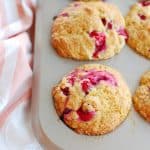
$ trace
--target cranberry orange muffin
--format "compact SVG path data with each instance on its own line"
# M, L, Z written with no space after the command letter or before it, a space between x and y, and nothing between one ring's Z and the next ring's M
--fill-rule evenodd
M109 132L113 130L123 122L127 116L131 107L131 95L129 90L126 84L121 76L118 72L113 69L109 67L98 64L88 64L77 68L64 77L61 81L57 86L53 88L52 92L54 103L57 113L63 122L68 126L75 131L80 134L91 135L101 135Z
M127 34L125 28L125 24L124 19L117 7L109 3L103 2L97 1L99 2L74 2L72 3L60 13L54 21L52 28L51 43L58 53L60 55L64 57L71 58L79 60L90 60L107 59L119 53L121 49L124 45L127 38Z
M133 97L133 100L135 108L141 115L142 116L149 122L150 122L150 71L146 72L142 77L140 82L140 86L137 89Z
M129 37L127 41L128 45L132 48L137 52L146 57L150 59L150 0L148 0L144 1L138 2L132 6L128 14L125 19L126 21L127 30L128 34Z

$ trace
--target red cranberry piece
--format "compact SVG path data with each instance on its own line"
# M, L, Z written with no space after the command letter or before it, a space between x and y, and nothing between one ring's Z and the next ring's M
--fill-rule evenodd
M146 0L139 3L141 4L141 5L145 7L145 6L149 6L150 5L150 1Z
M117 31L119 33L117 34L124 36L126 41L128 38L128 34L126 30L127 29L121 28Z
M99 32L95 31L93 31L90 33L90 37L94 38L92 37L96 38L94 37L99 37Z
M88 111L84 112L81 107L77 112L77 114L79 115L79 119L82 121L86 121L84 122L89 121L95 116L95 112L93 111Z
M86 71L86 75L81 78L81 83L82 89L87 95L89 91L93 86L94 86L101 82L102 81L106 82L111 85L116 86L117 86L117 82L113 75L105 71L101 71L89 70L91 71Z
M91 37L95 39L95 52L93 53L93 57L97 58L100 52L106 50L106 38L105 34L100 32L94 31L93 30L90 34L90 38Z
M87 77L90 81L92 85L97 85L100 81L104 81L110 83L112 85L117 86L117 83L115 79L112 74L109 73L104 71L94 71L90 72L87 76Z
M73 109L65 108L64 113L63 111L63 115L65 115L69 114L72 110Z
M89 90L89 89L91 86L90 82L88 80L84 80L81 84L82 85L82 89L87 95Z
M98 78L93 76L94 77L88 77L90 81L93 85L96 85L98 82Z
M113 27L113 26L112 22L108 22L107 28L110 29L114 28Z
M62 88L61 90L65 96L68 96L69 94L69 87L64 87L66 88Z
M108 29L112 29L113 28L113 24L111 20L110 22L109 20L108 25L107 22L106 18L102 18L101 20L104 26L106 26L106 25L107 23L107 27Z
M97 85L101 80L106 81L109 79L105 76L103 76L99 74L99 76L97 73L97 75L89 77L89 79L93 85Z
M68 80L71 85L74 85L74 83L77 77L78 73L78 71L76 70L74 71L69 75Z
M63 122L66 114L67 116L71 111L72 113L72 109L66 108L65 108L62 115L61 114L60 118Z
M141 14L138 14L138 16L139 16L141 20L146 20L146 16Z
M102 18L101 20L104 26L105 26L107 22L105 18Z
M105 44L102 46L96 46L96 49L94 53L93 52L93 57L98 58L99 53L104 50L106 49L106 45Z
M61 16L65 17L69 17L69 14L67 13L62 13Z
M72 76L69 78L69 82L71 85L75 85L74 84L76 77Z

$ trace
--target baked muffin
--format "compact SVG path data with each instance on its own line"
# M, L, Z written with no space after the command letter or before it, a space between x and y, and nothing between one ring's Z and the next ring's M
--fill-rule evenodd
M52 28L51 38L51 42L54 48L55 48L59 55L67 58L71 58L79 60L93 60L106 59L110 58L116 54L118 54L124 45L127 38L127 34L125 28L125 24L124 19L117 7L111 4L104 2L76 2L72 3L60 13L54 21Z
M147 1L142 1L137 3L132 6L128 14L125 19L126 21L127 30L128 34L129 37L127 41L128 45L132 48L137 52L142 55L150 59L150 2L149 0Z
M123 122L127 116L131 107L131 95L129 90L126 84L120 74L115 70L109 67L98 64L88 64L77 68L64 77L57 86L53 88L52 93L53 98L55 107L58 115L65 124L69 127L75 131L80 134L91 135L100 135L105 134L113 130Z
M150 122L150 71L147 72L142 76L139 87L137 89L133 97L134 106L138 113L143 117L149 122Z

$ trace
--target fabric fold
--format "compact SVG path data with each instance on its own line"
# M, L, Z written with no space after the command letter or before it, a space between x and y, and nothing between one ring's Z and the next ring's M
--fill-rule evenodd
M0 0L0 134L0 146L2 150L40 150L41 148L33 134L31 126L31 122L30 103L31 99L32 79L32 66L31 68L32 60L32 47L31 38L29 33L29 29L32 33L35 32L30 30L33 29L33 25L34 15L36 8L36 0Z

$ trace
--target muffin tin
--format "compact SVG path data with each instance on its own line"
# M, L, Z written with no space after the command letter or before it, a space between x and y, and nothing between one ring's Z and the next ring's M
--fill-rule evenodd
M114 131L106 135L100 136L87 136L79 135L74 132L63 124L58 117L54 108L52 99L51 92L52 87L58 83L60 78L71 70L78 66L83 64L94 63L99 63L107 65L112 67L118 70L124 77L132 93L134 93L141 75L150 68L150 61L147 59L137 54L126 45L119 54L110 59L103 61L77 61L60 57L50 45L50 31L54 16L55 16L71 1L67 0L39 0L38 5L36 21L36 33L35 44L34 67L33 92L32 111L32 118L33 128L38 139L44 149L53 150L57 150L61 149L68 150L92 150L108 150L113 149L120 150L130 150L134 149L139 150L144 149L148 149L149 145L150 134L149 133L150 129L150 125L137 114L133 107L126 121ZM106 0L115 4L116 4L121 10L124 15L126 14L132 4L136 2L136 0L128 0L124 1L112 0Z

